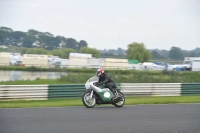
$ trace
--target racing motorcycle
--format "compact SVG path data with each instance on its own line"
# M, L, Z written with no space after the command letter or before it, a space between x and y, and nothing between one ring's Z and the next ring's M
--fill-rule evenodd
M116 107L121 107L123 106L125 102L125 98L122 92L117 88L115 93L118 97L116 99L113 93L109 88L104 88L106 87L102 85L100 86L97 85L98 79L98 77L93 77L88 80L87 81L85 85L86 91L83 95L82 97L82 101L84 105L88 108L92 108L97 104L112 104Z

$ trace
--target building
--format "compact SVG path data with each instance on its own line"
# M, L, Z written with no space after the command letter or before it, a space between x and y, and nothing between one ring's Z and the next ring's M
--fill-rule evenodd
M104 59L100 59L92 58L90 59L88 59L87 66L87 68L97 68L95 69L102 67L102 65L104 61Z
M12 54L8 53L0 53L0 65L3 66L10 66L10 55Z
M105 69L116 69L127 70L128 68L128 60L127 59L123 59L109 58L105 58L104 62L102 63L102 67Z
M128 70L140 70L141 68L141 64L139 64L138 60L134 60L128 59Z
M92 58L92 54L88 54L78 53L70 53L69 55L69 59L87 59Z
M69 61L67 65L68 68L86 68L87 66L87 64L88 60L86 59L69 59Z
M25 66L32 66L41 67L48 68L49 67L48 56L49 55L43 55L29 54L24 54L22 60L22 64Z
M92 58L92 55L90 54L74 53L70 53L68 62L67 66L71 68L86 68L88 63L88 59Z

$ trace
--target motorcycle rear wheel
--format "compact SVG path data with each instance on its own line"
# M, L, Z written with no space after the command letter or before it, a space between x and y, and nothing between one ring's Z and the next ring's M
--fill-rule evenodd
M82 97L82 101L84 105L88 108L93 108L96 104L96 99L94 95L93 95L91 99L90 97L90 93L89 92L85 92Z
M122 107L125 103L125 98L122 92L118 91L118 93L122 99L123 100L115 103L112 104L116 107Z

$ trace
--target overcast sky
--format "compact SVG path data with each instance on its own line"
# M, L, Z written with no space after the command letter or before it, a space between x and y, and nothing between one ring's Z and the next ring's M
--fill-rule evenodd
M69 38L75 38L77 41L84 40L89 44L89 47L99 49L115 49L119 48L127 49L127 45L133 42L137 42L144 43L147 49L155 49L155 48L168 50L173 46L179 47L182 49L190 50L200 46L200 0L0 0L0 27L2 26L11 28L15 31L22 31L26 32L30 29L34 29L43 32L50 32L55 36L60 35Z

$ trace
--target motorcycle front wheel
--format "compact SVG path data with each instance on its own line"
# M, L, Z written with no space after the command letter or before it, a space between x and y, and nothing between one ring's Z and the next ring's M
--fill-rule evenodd
M90 93L89 92L85 92L82 97L82 101L84 105L88 108L93 108L94 107L96 103L96 99L94 95L93 95L91 99L90 97Z

